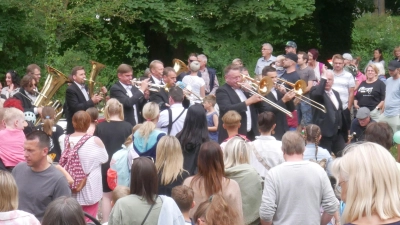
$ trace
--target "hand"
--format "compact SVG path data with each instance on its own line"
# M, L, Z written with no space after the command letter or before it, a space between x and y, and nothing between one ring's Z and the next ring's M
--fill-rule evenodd
M147 88L144 92L144 97L147 101L150 97L150 92Z
M94 104L96 104L102 100L103 100L103 97L100 96L96 94L92 96L91 100L92 100Z
M149 78L146 79L141 81L140 90L144 91L142 92L144 93L146 89L147 91L149 84Z
M165 104L166 107L170 107L170 104L166 103Z
M285 94L287 93L285 86L282 84L278 84L276 87L276 88L280 93Z
M354 105L354 109L355 108L358 110L360 107L358 105Z
M257 103L261 101L262 101L261 96L256 94L254 95L253 95L245 101L246 105L248 106L252 104Z
M293 91L291 91L287 92L282 98L282 101L285 103L293 99L296 95Z
M108 91L106 90L108 89L104 86L102 87L101 88L101 92L105 95L106 95Z

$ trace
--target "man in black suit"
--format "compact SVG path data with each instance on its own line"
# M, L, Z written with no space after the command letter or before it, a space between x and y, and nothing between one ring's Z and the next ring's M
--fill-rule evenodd
M150 63L149 67L150 71L150 82L153 84L162 85L164 84L163 80L163 76L164 66L162 62L158 60L154 60Z
M248 139L253 140L255 139L255 136L259 134L257 122L258 113L260 113L267 110L264 106L261 101L261 96L257 95L252 95L251 98L247 92L242 91L240 83L242 82L242 76L240 73L240 67L233 65L229 65L224 69L225 79L226 83L217 89L216 94L216 100L219 107L220 112L219 116L218 135L218 139L219 143L223 142L228 136L227 131L223 128L222 124L222 118L226 112L230 110L235 110L242 116L241 125L239 129L239 134L246 135Z
M149 78L141 81L140 89L133 85L131 82L133 74L133 70L131 66L126 64L122 64L117 68L118 80L110 89L110 97L115 98L123 105L124 111L124 120L132 124L132 126L142 122L141 110L143 106L149 98L148 84Z
M77 66L73 68L71 73L73 81L68 87L66 91L66 107L63 107L69 111L65 113L67 121L67 134L75 133L72 122L72 118L74 114L78 111L87 109L94 106L104 98L96 94L91 97L89 95L87 86L85 84L86 74L83 66Z
M313 107L312 109L313 113L313 123L319 126L321 130L322 137L319 145L327 150L336 154L340 151L345 147L345 142L343 136L343 132L347 133L347 129L343 129L343 122L344 122L342 109L342 103L338 92L332 89L332 86L334 82L334 76L333 71L327 70L321 78L320 83L316 86L312 87L310 91L310 95L311 99L325 106L326 110L326 113Z
M19 99L21 102L25 112L29 111L32 112L37 115L37 114L41 114L42 108L43 107L35 107L34 103L37 97L37 95L35 91L37 87L37 82L34 76L29 75L25 75L22 79L21 82L21 86L19 92L18 92L12 97Z
M294 96L295 98L295 93L291 91L286 92L283 86L279 85L274 87L265 97L271 101L284 108L291 112L295 111L295 107L293 101ZM270 111L274 113L276 119L276 123L275 132L273 135L277 140L281 140L284 133L290 129L287 122L287 118L286 114L274 107L266 103L268 107L267 111ZM266 66L262 71L262 77L269 76L274 83L277 82L277 73L275 68L271 66Z

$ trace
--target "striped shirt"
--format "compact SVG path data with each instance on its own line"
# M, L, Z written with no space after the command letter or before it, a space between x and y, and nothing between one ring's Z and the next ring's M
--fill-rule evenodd
M349 93L349 88L354 88L355 86L355 79L352 74L344 70L341 73L337 74L334 71L334 80L332 88L338 92L340 96L340 99L342 103L343 110L347 109L348 105Z
M101 164L106 163L108 159L108 155L106 149L99 146L95 143L95 137L91 137L81 147L78 151L78 153L82 167L85 173L89 175L87 179L86 184L80 192L76 194L72 194L72 197L76 198L80 205L92 205L98 202L102 198L103 190L102 183ZM70 136L69 139L72 147L72 144L76 144L83 136Z

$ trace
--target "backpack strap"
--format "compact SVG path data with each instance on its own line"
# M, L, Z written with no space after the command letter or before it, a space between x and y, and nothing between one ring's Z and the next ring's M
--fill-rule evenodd
M141 224L142 225L144 224L148 217L152 209L156 203L155 201L154 205L153 203L150 208L149 209L149 210L146 215L144 219ZM158 196L157 196L155 200L157 200Z
M271 168L266 162L265 160L259 153L255 148L254 146L250 147L252 148L252 150L254 153L258 161L268 170L272 169Z
M168 128L168 130L167 134L169 135L172 129L172 125L180 118L185 111L186 109L184 108L183 110L173 122L172 119L172 111L169 107L167 110L168 110L169 117L169 121L168 125L160 127L163 128Z
M74 151L78 151L81 146L90 138L92 137L92 135L86 134L77 142L76 146L75 144L72 150Z

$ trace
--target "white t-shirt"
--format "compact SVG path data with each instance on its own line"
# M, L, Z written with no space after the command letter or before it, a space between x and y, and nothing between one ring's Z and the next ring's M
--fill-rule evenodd
M191 92L195 94L200 97L200 88L204 86L205 86L205 82L203 78L196 76L188 75L184 77L182 81L184 83L188 86L191 86L186 88L190 89L191 88ZM191 104L196 103L202 103L202 101L200 100L192 94L190 97Z
M334 73L334 82L332 88L338 92L339 93L342 104L343 110L347 109L348 105L349 92L349 88L354 88L355 86L355 80L352 74L344 70L339 74Z

